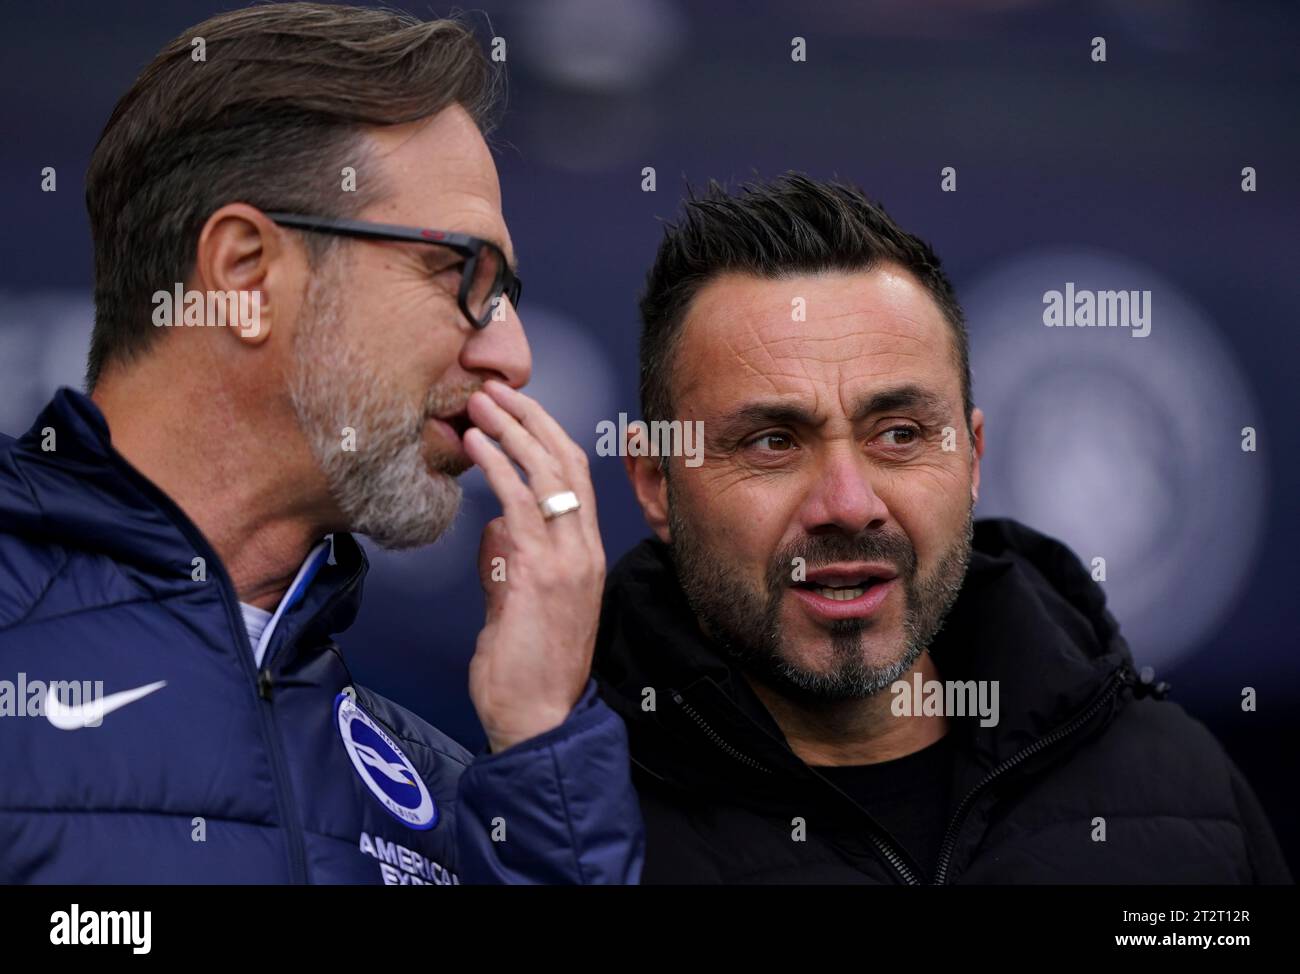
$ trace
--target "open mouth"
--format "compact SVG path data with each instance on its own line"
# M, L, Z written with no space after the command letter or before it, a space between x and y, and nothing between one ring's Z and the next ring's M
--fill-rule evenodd
M446 416L439 417L435 417L452 429L455 433L458 439L462 439L466 431L473 425L465 409L457 413Z
M884 565L842 565L809 570L805 580L792 583L795 596L816 618L835 619L869 616L878 610L894 586L897 576L893 569Z
M890 580L879 577L868 577L853 583L833 585L816 583L811 581L794 583L796 588L807 590L823 597L836 601L849 601L860 597L874 586Z
M874 584L879 580L868 579L859 584L847 586L835 586L817 585L809 583L797 583L797 587L811 591L823 597L838 601L848 601L862 596Z
M474 425L463 408L460 412L439 416L430 416L428 422L432 426L437 429L443 445L433 447L435 453L443 457L436 465L445 472L457 475L473 465L464 446L464 435Z

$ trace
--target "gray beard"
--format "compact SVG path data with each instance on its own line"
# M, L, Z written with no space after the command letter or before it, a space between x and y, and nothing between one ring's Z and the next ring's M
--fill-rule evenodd
M670 479L668 493L672 553L681 586L703 632L754 678L789 699L818 704L869 697L885 689L908 673L941 628L962 587L970 557L973 537L972 513L969 509L963 529L928 576L918 577L915 551L906 536L872 531L853 536L840 534L808 536L776 553L770 563L763 591L757 591L730 562L726 550L711 550L700 543ZM870 620L837 620L829 626L834 665L824 673L803 667L789 648L780 621L781 604L791 579L792 559L802 557L809 568L836 561L885 561L897 566L905 598L902 644L896 656L886 664L873 664L864 657L862 633L874 623Z
M331 495L353 532L364 534L383 547L397 550L431 544L451 526L459 509L462 491L453 474L459 472L451 458L435 458L432 465L425 461L422 434L427 417L453 409L475 388L433 389L420 410L394 396L391 384L364 362L356 349L345 340L347 323L338 297L337 266L337 253L312 278L305 296L301 323L294 340L294 362L289 381L291 403L311 451L326 480ZM345 429L354 429L355 449L344 449Z

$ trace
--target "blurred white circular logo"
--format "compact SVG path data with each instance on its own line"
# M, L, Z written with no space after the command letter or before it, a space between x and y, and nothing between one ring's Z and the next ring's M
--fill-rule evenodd
M974 401L986 414L986 443L977 516L1011 516L1068 544L1088 567L1104 558L1107 601L1140 664L1169 664L1207 637L1246 581L1264 513L1266 475L1262 454L1242 451L1242 429L1259 421L1246 381L1218 331L1185 293L1147 267L1120 257L1089 250L1044 252L1021 258L985 276L961 295L970 326ZM1045 327L1044 314L1059 311L1062 296L1110 291L1149 292L1149 334L1134 326L1073 327L1089 320L1081 313L1070 327Z

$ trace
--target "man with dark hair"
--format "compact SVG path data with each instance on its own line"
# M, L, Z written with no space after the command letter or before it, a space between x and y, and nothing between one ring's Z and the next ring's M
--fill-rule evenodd
M1011 520L973 520L984 444L984 416L972 403L966 331L957 299L932 250L853 187L791 174L730 194L714 183L665 234L642 299L641 398L646 422L702 424L702 463L627 449L631 485L654 534L610 571L595 657L604 695L627 721L647 834L645 882L1005 883L1289 882L1281 851L1248 784L1206 729L1165 698L1167 687L1136 671L1099 586L1067 547Z
M485 140L496 82L485 57L463 24L345 6L288 3L217 15L168 44L117 105L92 158L86 192L95 246L96 319L87 373L92 397L62 389L21 439L0 438L0 662L23 686L0 699L5 728L0 737L0 882L634 883L643 843L622 723L598 698L589 674L604 566L585 454L520 387L530 378L530 353L516 309L521 291L492 158ZM333 639L357 614L367 561L351 530L393 549L428 544L447 529L459 506L458 474L478 464L505 510L484 532L479 565L488 611L470 668L470 692L490 748L478 758L411 713L354 683Z

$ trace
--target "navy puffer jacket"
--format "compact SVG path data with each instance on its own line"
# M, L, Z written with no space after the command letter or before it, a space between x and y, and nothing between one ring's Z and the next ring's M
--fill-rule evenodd
M476 757L415 715L354 683L333 636L347 628L358 610L367 561L355 539L335 534L279 619L258 670L232 584L215 552L181 510L113 450L104 417L88 398L64 388L21 439L0 438L0 882L111 883L635 883L644 850L641 819L629 776L624 726L589 688L564 725L501 753Z

